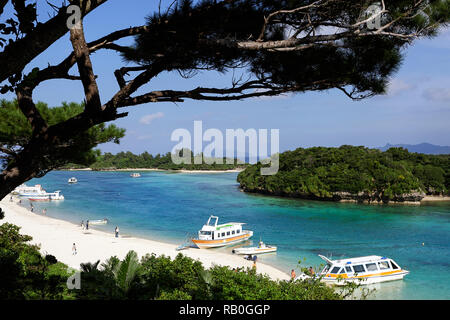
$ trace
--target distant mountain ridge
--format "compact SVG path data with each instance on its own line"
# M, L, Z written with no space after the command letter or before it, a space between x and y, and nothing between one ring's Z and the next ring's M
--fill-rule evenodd
M444 154L450 154L450 146L443 146L435 145L428 143L422 143L414 145L404 144L400 144L392 145L388 143L383 147L376 147L382 151L385 151L393 147L401 147L406 149L410 152L414 153L433 154L433 155Z

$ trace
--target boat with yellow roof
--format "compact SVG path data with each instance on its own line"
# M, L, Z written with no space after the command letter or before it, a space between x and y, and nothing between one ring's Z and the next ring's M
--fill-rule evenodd
M231 222L224 224L218 224L218 216L210 216L207 222L198 233L198 239L192 239L192 241L197 247L202 248L209 248L220 247L235 244L247 240L253 236L253 231L247 230L243 230L242 227L245 223L235 222Z
M370 284L403 279L410 272L403 269L392 259L375 255L345 259L336 260L332 260L320 254L319 257L326 261L326 265L317 277L320 277L322 282L337 285L345 285L347 282L351 282L359 284ZM297 278L305 279L309 276L302 275Z

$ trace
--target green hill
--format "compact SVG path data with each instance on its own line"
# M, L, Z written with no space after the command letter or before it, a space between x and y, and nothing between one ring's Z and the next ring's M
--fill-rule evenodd
M300 148L280 154L280 166L277 174L270 176L264 176L260 175L261 163L250 166L239 174L237 179L242 189L247 192L254 192L273 195L335 201L348 200L365 202L414 201L419 201L426 195L448 195L450 187L450 155L428 155L416 153L411 153L402 148L391 148L384 152L377 149L371 149L363 147L343 146L337 148L314 147L306 149Z

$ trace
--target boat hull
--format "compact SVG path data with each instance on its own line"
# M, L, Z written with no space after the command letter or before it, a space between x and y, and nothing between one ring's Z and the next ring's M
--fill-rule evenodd
M43 194L45 195L40 195L28 196L24 198L28 198L28 200L36 202L37 201L53 201L64 200L64 196L60 195L52 194Z
M241 235L224 239L212 240L206 240L192 239L192 242L198 247L202 249L221 247L235 244L247 240L253 236L253 232L251 231L246 231L241 234Z
M400 271L392 272L382 273L365 276L354 277L348 278L332 278L324 277L321 281L325 283L340 286L346 285L348 282L355 283L361 285L365 285L390 281L401 280L410 272L406 270L398 270Z
M267 253L276 252L277 248L278 247L272 247L260 248L254 247L256 248L238 248L233 250L233 253L240 255L256 254L260 254Z
M29 201L38 202L42 202L51 201L51 199L49 198L28 198Z
M89 224L92 225L103 225L108 223L108 220L96 220L94 221L89 221Z

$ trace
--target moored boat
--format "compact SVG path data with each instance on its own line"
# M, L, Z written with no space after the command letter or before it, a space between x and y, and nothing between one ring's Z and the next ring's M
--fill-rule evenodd
M141 176L140 173L134 173L130 174L131 177L136 178Z
M197 247L202 248L209 248L220 247L238 243L247 240L253 236L253 231L247 230L243 230L242 227L245 223L231 222L224 224L218 225L218 216L210 216L207 222L198 233L198 239L192 239L192 241Z
M28 186L25 184L23 184L18 187L14 189L13 194L17 194L18 196L23 197L31 196L33 195L46 193L46 192L42 187L40 184L38 184L34 186Z
M260 254L274 252L277 250L277 246L267 245L264 242L260 241L257 247L245 247L233 249L232 252L233 253L241 255L258 254Z
M64 200L64 197L59 190L52 193L46 193L46 192L25 196L31 201L49 201L60 200Z
M105 219L97 220L89 220L89 224L92 225L101 225L106 224L108 223L108 219L104 218Z
M392 259L375 255L371 256L359 257L347 259L331 260L326 257L319 255L327 263L323 270L317 275L314 277L320 277L322 282L337 285L344 285L349 282L360 284L370 284L403 279L410 272L403 269ZM297 278L303 279L309 276L302 275Z
M73 184L78 182L78 180L74 177L70 177L72 178L68 179L68 183Z

